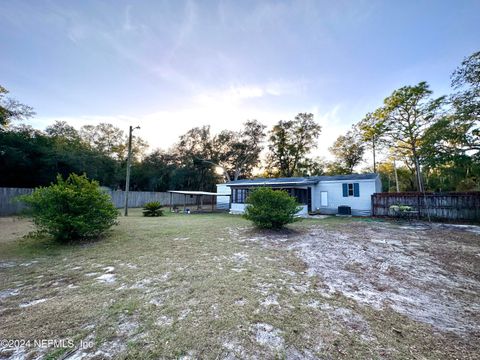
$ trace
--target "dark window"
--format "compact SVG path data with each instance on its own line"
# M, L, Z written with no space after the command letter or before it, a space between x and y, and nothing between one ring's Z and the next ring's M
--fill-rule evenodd
M247 198L249 193L249 189L235 189L234 191L233 202L236 203L245 203L246 199Z
M349 183L348 186L348 196L354 196L354 187L353 183Z
M348 197L352 196L355 197L359 197L360 195L360 190L359 183L343 183L342 186L343 197Z
M305 205L308 203L308 190L306 189L294 189L294 196L296 199L298 203Z
M296 198L297 202L304 205L308 204L308 191L310 190L305 189L301 189L287 188L283 189L277 188L274 190L283 190L287 192L292 197ZM233 203L244 203L249 195L251 189L233 189L233 197L232 199Z
M296 199L298 203L304 205L308 204L308 190L306 189L286 188L288 189L282 189L286 191L287 191L288 194Z

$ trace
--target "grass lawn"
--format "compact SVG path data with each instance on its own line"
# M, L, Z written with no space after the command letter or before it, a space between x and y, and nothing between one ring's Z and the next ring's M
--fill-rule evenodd
M480 236L476 228L436 225L429 229L419 229L400 224L356 219L306 219L279 233L254 230L242 217L225 214L169 215L158 218L143 218L139 210L132 209L128 218L121 218L118 226L103 240L73 245L60 245L47 239L21 237L33 229L25 219L0 218L0 339L38 340L43 339L70 339L77 347L41 347L11 348L0 346L0 358L95 359L113 358L148 359L168 358L257 359L347 359L358 358L413 359L480 358ZM94 346L86 349L78 347L80 341Z

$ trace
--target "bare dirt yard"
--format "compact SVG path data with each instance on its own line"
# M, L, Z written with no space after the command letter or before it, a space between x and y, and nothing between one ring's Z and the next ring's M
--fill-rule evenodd
M480 358L480 229L474 226L455 226L436 224L429 227L365 219L307 219L279 232L258 231L240 217L224 214L184 215L172 214L159 218L143 218L139 210L133 210L104 240L64 246L48 239L23 236L34 228L26 219L0 218L0 341L0 359L156 359L160 358L201 359L475 359Z

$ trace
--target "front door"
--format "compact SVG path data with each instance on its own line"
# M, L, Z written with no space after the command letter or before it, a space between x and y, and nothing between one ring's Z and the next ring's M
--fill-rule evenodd
M312 196L311 191L312 193L312 189L313 188L309 187L307 189L307 198L308 212L311 212L312 210Z
M328 192L324 191L322 191L321 194L321 207L327 207L328 205Z

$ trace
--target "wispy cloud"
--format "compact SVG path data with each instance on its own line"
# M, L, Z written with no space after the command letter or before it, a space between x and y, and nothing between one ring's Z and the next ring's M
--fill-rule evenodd
M198 12L196 3L192 0L188 0L185 4L184 9L183 19L179 27L176 31L176 35L173 44L173 46L169 49L165 58L165 62L169 63L174 59L177 52L184 44L184 43L192 33L196 24L198 15L197 12Z
M127 5L125 9L125 18L123 26L123 29L126 31L130 31L134 29L134 27L131 22L131 11L132 7L131 5Z
M306 82L302 81L294 81L278 80L265 83L266 84L233 84L222 89L216 89L211 91L207 90L195 95L193 99L195 103L202 105L219 104L238 105L252 99L268 97L276 97L301 93L306 88Z
M243 122L249 119L256 119L270 127L280 120L293 119L299 109L281 110L275 110L250 106L246 103L241 101L233 102L223 102L217 97L217 101L191 102L178 109L167 109L137 116L115 115L110 116L88 115L76 117L47 117L35 119L34 125L40 128L44 128L56 120L66 121L77 128L87 124L97 124L103 122L111 123L125 130L131 125L140 125L141 129L136 133L149 142L151 149L160 148L167 149L177 141L179 136L195 126L210 125L214 133L227 129L234 130L239 128ZM318 147L312 155L331 158L328 148L337 136L347 129L348 125L343 124L339 116L341 105L336 105L330 108L321 110L316 106L301 110L313 113L317 122L322 125L322 133L319 139ZM257 96L256 92L260 90L242 88L233 91L236 95L245 100Z

